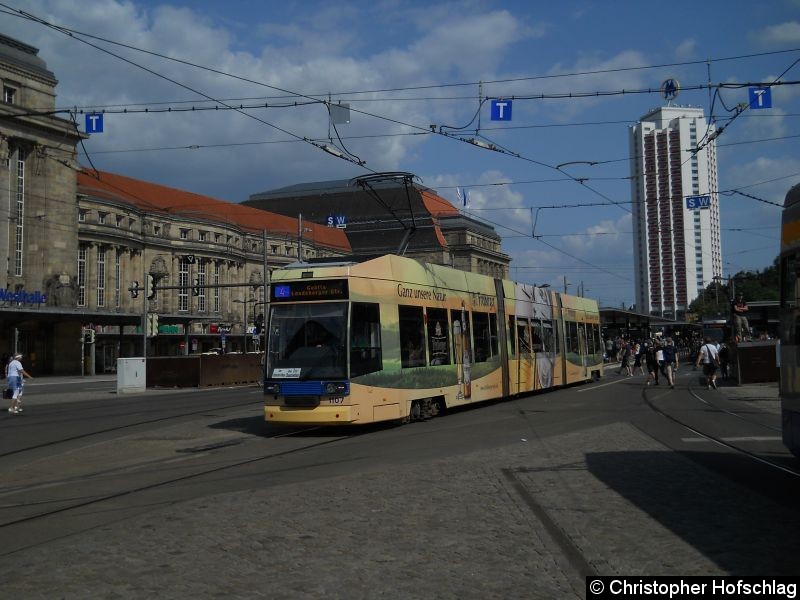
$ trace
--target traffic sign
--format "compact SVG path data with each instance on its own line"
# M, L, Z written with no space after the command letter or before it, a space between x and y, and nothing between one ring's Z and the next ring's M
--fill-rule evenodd
M771 89L768 87L752 87L748 89L749 101L749 107L752 109L761 109L772 108L771 97Z
M103 132L103 114L99 113L90 113L85 115L85 125L86 133L99 133Z
M512 121L512 100L505 100L499 99L497 100L491 100L491 121Z

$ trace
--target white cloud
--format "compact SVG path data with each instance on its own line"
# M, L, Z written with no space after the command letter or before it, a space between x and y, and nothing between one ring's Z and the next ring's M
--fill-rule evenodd
M682 61L690 59L695 56L697 47L697 40L693 39L687 39L680 43L675 49L675 58Z
M546 79L534 93L552 94L641 89L647 87L648 76L642 71L630 68L647 65L648 61L643 53L633 50L626 50L606 59L593 55L586 55L571 64L557 63L547 73L553 75L572 73L586 73L588 74L556 79ZM550 114L560 114L560 120L567 121L573 119L576 115L592 108L603 102L609 102L608 98L581 98L562 102L554 109L550 107Z
M750 34L751 40L765 46L779 46L787 44L797 44L800 40L800 22L796 21L790 21L763 28Z

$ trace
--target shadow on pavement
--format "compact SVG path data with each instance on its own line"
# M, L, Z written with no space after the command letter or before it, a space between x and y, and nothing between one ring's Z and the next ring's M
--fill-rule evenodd
M587 465L593 475L719 566L721 570L738 575L793 575L797 573L797 558L800 554L800 514L797 510L797 499L800 495L800 478L767 468L744 456L725 452L685 453L677 454L665 452L611 452L587 454ZM685 459L712 467L716 473L697 468Z

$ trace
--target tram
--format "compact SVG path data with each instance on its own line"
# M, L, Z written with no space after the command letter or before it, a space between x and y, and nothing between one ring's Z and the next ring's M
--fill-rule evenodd
M278 423L331 425L420 420L439 415L446 409L590 380L602 376L603 357L598 306L594 300L562 294L548 289L425 263L393 254L361 262L327 264L301 263L273 272L264 371L265 421Z
M787 193L782 214L780 264L780 392L782 416L782 429L783 443L795 456L800 457L800 366L800 301L800 281L797 276L800 271L800 183L791 188Z

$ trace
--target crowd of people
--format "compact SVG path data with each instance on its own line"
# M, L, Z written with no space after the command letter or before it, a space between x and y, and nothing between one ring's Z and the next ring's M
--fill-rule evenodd
M620 366L617 374L632 377L639 375L646 376L646 385L660 385L660 378L673 389L675 377L681 361L694 361L696 369L702 362L708 389L716 388L717 369L724 380L729 377L729 362L730 354L727 345L714 343L710 339L659 337L640 339L619 336L606 342L606 359L618 361Z

